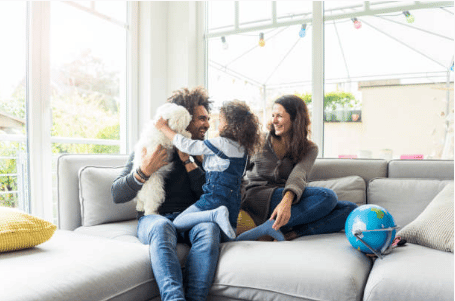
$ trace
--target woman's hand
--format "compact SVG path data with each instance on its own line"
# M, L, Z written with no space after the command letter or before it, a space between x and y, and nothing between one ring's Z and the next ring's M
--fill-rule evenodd
M281 201L274 210L271 215L270 220L276 219L272 227L274 230L278 230L289 222L291 215L291 208L294 197L294 193L291 192L291 191L287 191L289 192L286 192L282 200Z

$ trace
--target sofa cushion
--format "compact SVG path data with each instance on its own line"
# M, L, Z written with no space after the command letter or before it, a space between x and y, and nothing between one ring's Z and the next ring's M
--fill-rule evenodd
M1 254L0 266L1 300L6 301L52 300L67 301L94 300L136 301L153 299L160 296L150 265L148 246L140 244L127 243L99 237L78 234L71 231L57 230L53 237L46 242L34 248L15 252Z
M352 248L343 232L323 235L315 235L298 238L292 241L280 242L244 241L225 243L221 245L220 256L215 277L210 292L208 300L256 300L260 301L273 300L327 300L350 301L361 300L372 262L362 253Z
M137 237L137 226L138 222L136 218L134 220L118 222L111 223L85 227L86 226L82 226L76 229L74 232L81 234L103 237L104 238L114 239L120 241L132 243L142 244ZM184 266L185 261L189 251L189 246L182 243L177 243L177 256L181 265Z
M133 220L125 221L109 223L92 226L82 226L74 230L75 233L97 236L128 242L141 243L137 237L137 229L138 219Z
M53 224L47 221L12 208L0 207L0 252L6 252L23 249L30 248L45 242L52 237L57 227Z
M129 202L122 204L117 204L113 202L113 198L111 194L111 187L114 180L120 173L124 167L111 167L85 166L79 170L79 189L81 209L81 218L83 226L92 226L110 222L114 222L134 219L137 213L136 208L136 202Z
M392 215L396 224L402 228L415 219L426 207L431 201L446 185L453 181L446 180L412 179L397 179L380 178L370 181L367 191L367 203L378 205L388 210Z
M359 176L349 176L345 177L325 180L321 181L317 181L309 182L307 186L329 188L333 190L336 194L339 200L354 202L358 205L362 205L366 203L366 184L363 178Z
M382 301L386 300L403 301L427 301L431 300L446 301L454 301L454 257L453 253L440 251L414 244L406 244L405 246L397 248L389 255L384 256L384 259L376 259L369 276L367 284L365 288L364 301Z
M87 166L118 166L125 165L129 155L103 154L63 154L58 157L57 162L58 218L58 223L59 229L69 230L73 230L82 225L79 184L79 172L82 167Z
M413 221L396 234L409 242L436 249L443 251L448 251L453 253L454 249L454 187L453 183L450 183L437 195L420 215Z

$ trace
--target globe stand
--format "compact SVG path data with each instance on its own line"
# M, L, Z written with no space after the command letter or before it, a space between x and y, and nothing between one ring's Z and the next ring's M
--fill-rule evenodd
M397 229L400 226L394 226L396 227L391 227L382 229L362 230L357 230L353 233L356 238L361 242L371 251L375 254L378 258L383 259L383 253L389 246L389 244L385 244L383 248L380 249L382 250L375 250L367 243L360 237L363 233L368 232L388 231L388 235L386 241L390 241L392 237L392 231Z

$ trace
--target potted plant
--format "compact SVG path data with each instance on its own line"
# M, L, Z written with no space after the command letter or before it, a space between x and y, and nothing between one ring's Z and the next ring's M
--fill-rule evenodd
M324 121L329 122L337 122L358 121L360 117L360 110L351 111L352 109L360 107L360 101L356 99L352 93L340 91L335 92L329 92L324 95ZM310 105L312 102L312 95L308 93L301 94L295 93L304 100L307 105Z

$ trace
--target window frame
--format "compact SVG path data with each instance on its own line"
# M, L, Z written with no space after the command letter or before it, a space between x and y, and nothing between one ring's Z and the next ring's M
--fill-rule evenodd
M50 89L50 21L51 13L50 6L52 2L38 1L27 2L27 37L26 50L27 54L26 87L26 146L28 161L28 202L25 206L30 213L50 221L56 221L52 181L52 156L51 143L68 140L72 138L51 137L52 119ZM120 105L120 153L126 154L132 149L137 128L136 122L130 122L136 119L138 112L138 91L137 87L138 67L138 1L128 1L127 5L126 64L126 80L121 82L123 84L121 89L126 89L126 100ZM78 139L87 143L97 142L92 139Z

